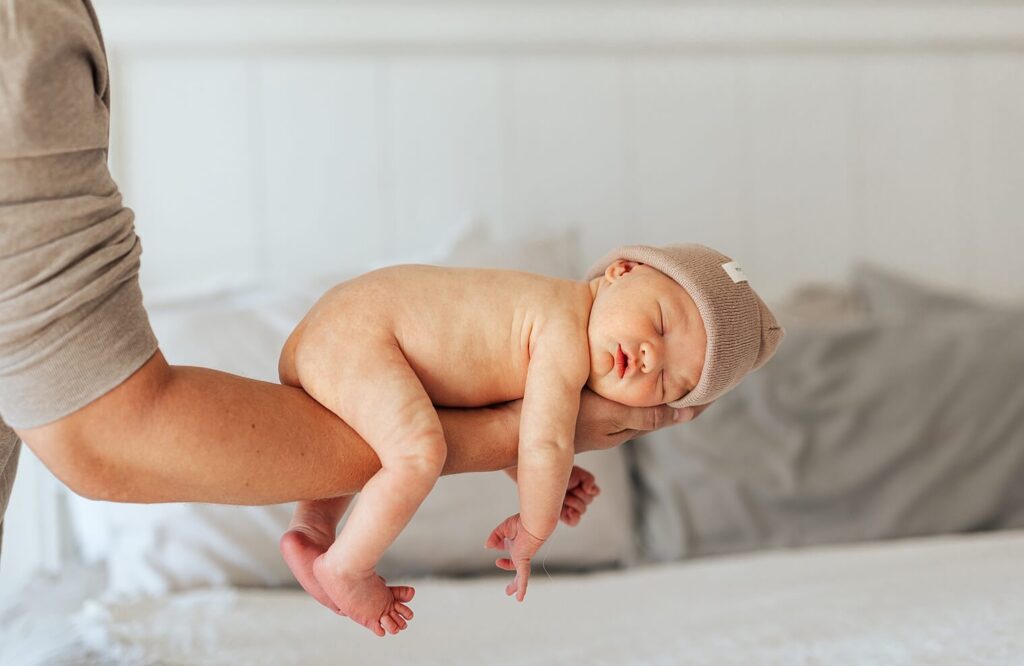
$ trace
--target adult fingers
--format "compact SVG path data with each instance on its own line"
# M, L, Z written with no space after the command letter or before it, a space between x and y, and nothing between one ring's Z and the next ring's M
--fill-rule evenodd
M640 408L626 408L615 421L619 431L627 431L642 432L658 430L671 420L673 410L665 405Z
M587 505L593 502L597 495L597 493L591 493L582 488L575 488L568 494L578 499Z
M582 513L586 511L586 503L574 495L570 494L565 497L562 505L576 510Z
M578 477L582 486L589 489L595 486L595 478L593 474L587 470L581 467L575 467L574 470L578 473Z

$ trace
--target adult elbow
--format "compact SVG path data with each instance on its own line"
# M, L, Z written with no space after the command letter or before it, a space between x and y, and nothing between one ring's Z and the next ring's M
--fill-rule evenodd
M54 424L55 428L50 426L18 432L19 436L48 469L65 485L76 494L89 500L118 501L120 494L116 491L120 486L113 472L114 467L104 454L104 450L75 430Z
M159 412L160 398L171 379L171 371L159 350L141 368L115 388L74 412L46 425L17 431L21 438L44 464L66 485L77 494L88 499L126 502L153 501L144 483L140 483L144 461L140 462L137 443L147 440L146 424L152 422L154 414Z

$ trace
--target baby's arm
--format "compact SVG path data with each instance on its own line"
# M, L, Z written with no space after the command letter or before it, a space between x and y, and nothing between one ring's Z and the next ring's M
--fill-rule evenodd
M562 522L571 526L578 525L588 506L600 492L593 474L584 468L574 465L571 470L560 515ZM513 481L517 483L517 467L510 467L503 470Z
M487 543L488 547L499 548L511 541L510 557L498 561L498 567L516 571L516 579L505 591L515 594L520 601L524 598L529 575L530 559L554 530L561 515L574 455L573 441L581 390L587 376L588 364L586 340L575 327L567 326L562 330L549 328L538 340L531 354L522 408L518 462L516 473L520 499L520 514L509 518L493 532Z

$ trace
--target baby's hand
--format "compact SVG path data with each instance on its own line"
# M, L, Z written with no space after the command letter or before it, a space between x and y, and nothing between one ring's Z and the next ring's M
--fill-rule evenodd
M516 514L506 519L492 531L485 545L486 548L509 551L510 557L498 558L495 565L504 570L517 572L514 580L506 586L506 595L516 594L517 600L521 602L525 597L530 571L530 561L545 541L529 533L521 523L520 514Z
M573 527L580 522L582 514L586 512L588 506L601 491L595 483L595 477L589 471L577 466L573 466L569 479L565 498L560 515L562 522Z

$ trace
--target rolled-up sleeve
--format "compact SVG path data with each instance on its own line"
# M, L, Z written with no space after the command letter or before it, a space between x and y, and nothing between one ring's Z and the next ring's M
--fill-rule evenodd
M82 0L0 0L0 415L12 426L26 428L50 423L82 407L117 386L151 357L158 346L143 306L138 280L141 250L131 210L125 207L107 166L109 114L108 68L101 35L91 6Z

